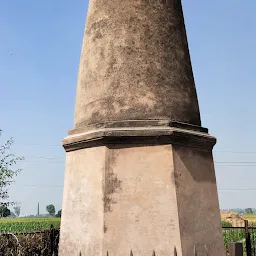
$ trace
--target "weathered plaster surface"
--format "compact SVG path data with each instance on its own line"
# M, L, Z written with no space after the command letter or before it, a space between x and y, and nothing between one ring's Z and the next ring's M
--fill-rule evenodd
M128 255L131 249L137 255L152 255L153 248L159 256L170 256L176 246L178 256L191 256L195 246L198 256L206 256L206 248L211 256L224 256L224 248L221 233L217 191L211 150L216 141L201 125L200 115L188 47L181 4L181 0L92 0L90 2L79 69L74 128L63 142L67 155L59 256L106 256L108 251L110 256ZM172 121L182 122L187 124L176 123Z
M164 146L138 147L131 147L127 144L124 148L115 146L108 149L111 161L108 166L121 182L121 188L110 196L115 203L111 205L111 210L105 213L104 220L107 231L104 236L104 254L108 251L113 255L126 255L132 248L134 255L145 256L152 255L153 248L158 254L156 255L169 256L175 245L180 252L179 224L178 219L177 202L174 183L171 178L174 174L174 169L172 157L172 147L169 145Z
M179 214L180 232L183 254L181 255L191 255L194 245L196 245L197 255L206 255L205 245L207 247L208 255L224 255L224 247L223 243L221 223L219 206L217 190L215 174L212 155L212 151L181 146L173 145L173 159L175 168L174 175L177 200L177 207Z
M96 148L89 148L67 153L66 158L66 166L64 190L63 201L61 225L61 230L59 250L59 255L64 256L78 256L80 252L84 255L102 255L104 219L103 191L102 189L106 158L105 160L106 147L98 147Z
M197 125L201 125L200 117L194 81L189 54L183 17L180 0L121 0L106 1L100 0L90 1L87 19L79 71L75 116L75 128L86 126L104 121L162 119L174 120Z
M216 184L211 152L206 150L174 145L137 146L133 145L113 146L88 148L67 153L67 161L63 205L63 212L61 228L60 255L76 256L80 251L82 255L106 255L108 251L112 256L127 255L132 248L134 255L151 255L154 248L156 255L167 256L176 248L179 256L190 256L195 246L196 246L198 256L206 256L206 247L211 256L224 256L224 247L221 234L220 217Z

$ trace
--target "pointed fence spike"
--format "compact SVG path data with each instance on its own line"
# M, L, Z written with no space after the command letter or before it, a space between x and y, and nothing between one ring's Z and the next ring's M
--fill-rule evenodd
M194 256L197 256L196 245L194 245Z
M156 256L155 251L154 249L153 252L152 256Z
M131 249L130 256L133 256L133 253Z
M177 256L177 250L175 246L174 247L174 256Z
M204 245L206 253L206 256L209 256L208 250L206 245Z

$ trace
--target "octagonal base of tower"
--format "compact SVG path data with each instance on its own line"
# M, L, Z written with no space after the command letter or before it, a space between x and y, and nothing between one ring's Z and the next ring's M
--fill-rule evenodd
M150 256L154 250L156 255L166 256L172 255L185 256L198 255L225 256L222 235L221 224L215 175L212 154L212 148L216 141L201 127L188 126L184 130L184 124L179 127L176 123L173 127L123 128L115 129L108 128L82 132L71 135L64 140L64 146L67 152L65 181L62 214L59 256L85 255L89 256L104 255L129 255L132 249L133 255Z

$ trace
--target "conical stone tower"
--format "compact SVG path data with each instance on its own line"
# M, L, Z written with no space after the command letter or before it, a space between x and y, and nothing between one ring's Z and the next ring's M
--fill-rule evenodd
M161 256L173 255L177 252L177 256L190 256L194 254L198 256L224 256L224 247L222 237L220 216L212 150L216 141L201 124L199 109L189 53L181 3L180 0L94 0L90 2L81 57L78 80L74 128L62 142L66 151L66 169L63 202L59 256L106 256L124 256L133 251L133 255L150 256L155 249L155 254Z

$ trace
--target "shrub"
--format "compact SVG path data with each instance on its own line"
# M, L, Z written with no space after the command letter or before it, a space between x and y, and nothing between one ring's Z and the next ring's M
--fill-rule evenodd
M227 221L223 221L221 223L223 228L224 227L232 227L232 223L231 223Z

